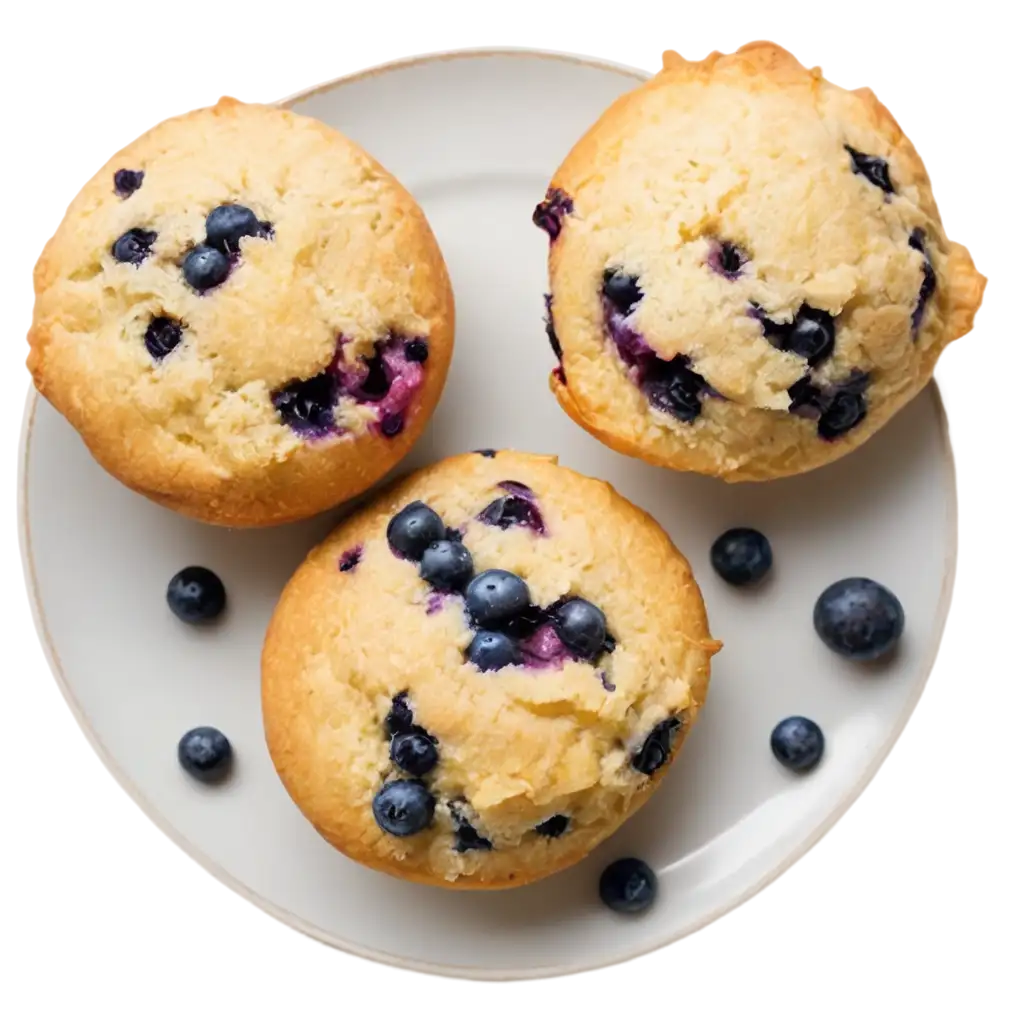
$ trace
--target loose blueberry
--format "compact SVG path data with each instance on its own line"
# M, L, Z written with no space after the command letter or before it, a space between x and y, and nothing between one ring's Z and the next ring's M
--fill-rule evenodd
M756 314L769 341L778 349L792 353L806 360L810 366L815 367L828 358L834 350L835 330L833 319L827 312L802 304L791 323L777 323L768 319L762 312Z
M121 198L127 198L141 187L144 177L144 172L140 170L119 169L113 174L114 192Z
M418 363L425 363L429 355L429 350L426 341L419 339L414 339L405 343L404 350L405 357L408 361Z
M404 414L400 412L391 412L384 415L380 422L380 430L382 435L386 438L392 438L401 433L404 428Z
M182 621L192 624L209 622L217 618L224 610L226 603L226 593L223 583L215 573L203 567L192 566L184 569L173 576L167 587L166 598L171 611Z
M454 848L457 853L464 853L472 851L487 851L493 848L492 842L480 835L476 828L468 821L455 804L449 804L453 822L455 826L455 841Z
M183 262L182 269L186 282L198 292L205 292L219 285L228 277L230 270L230 262L227 256L219 250L207 245L198 245L189 251Z
M387 538L392 550L400 556L418 562L430 544L445 539L446 533L444 523L440 516L422 501L415 501L406 506L391 519L387 528Z
M542 836L550 838L558 838L564 834L570 823L570 819L567 815L557 814L545 820L535 827L535 832Z
M845 148L850 155L852 167L855 173L863 176L874 185L889 194L895 191L890 179L888 162L883 158L864 154L847 145Z
M772 566L773 558L771 546L764 534L752 528L733 528L720 535L711 547L711 562L714 570L727 582L737 587L758 582L766 575Z
M643 293L638 284L638 278L630 275L620 269L606 269L603 276L602 292L617 312L624 316L628 315L643 298Z
M540 533L544 532L543 520L535 504L528 499L515 495L508 495L494 500L477 517L479 521L505 530L517 526L525 527Z
M559 606L554 613L554 626L559 639L576 656L588 661L592 660L603 652L606 638L606 620L602 611L592 603L583 599L575 598Z
M654 902L657 892L657 878L652 869L644 862L635 858L624 858L614 862L605 869L600 877L599 886L599 894L602 901L614 912L626 914L636 914L649 908Z
M818 422L818 434L822 439L830 441L842 436L858 424L865 418L867 410L865 398L861 393L849 390L839 390L827 400Z
M144 339L145 346L150 355L157 361L161 360L173 351L182 340L182 324L175 319L163 316L153 318L147 327Z
M551 244L559 237L564 217L573 211L573 200L561 190L556 188L549 188L544 200L536 206L532 218L534 224L544 230L548 234Z
M437 764L438 756L436 744L428 735L420 731L413 731L396 735L392 738L390 746L390 756L395 765L401 770L418 777L428 774Z
M771 735L770 742L772 753L782 765L796 772L805 772L815 767L823 757L825 741L822 731L816 723L805 717L793 716L785 719L776 726Z
M826 645L836 653L853 660L865 661L879 658L894 648L904 630L905 618L901 603L891 591L874 581L866 578L847 578L830 585L819 597L814 607L813 620L815 630Z
M151 248L157 237L157 233L139 228L133 228L121 235L113 244L111 252L116 261L137 266L142 264L151 253Z
M477 449L474 453L486 458L492 459L495 458L497 453L495 449L489 448L484 448L482 449Z
M339 571L344 573L349 572L356 568L360 562L362 557L363 549L361 545L358 545L346 551L339 557Z
M325 372L312 378L293 381L271 395L272 403L283 421L297 431L315 435L324 433L334 428L333 410L337 400L337 380L333 374Z
M420 577L439 590L459 591L473 577L473 561L471 553L460 541L440 540L431 543L423 553L420 565Z
M505 634L489 631L478 631L465 652L466 659L482 672L497 671L507 666L521 664L522 656L517 643Z
M406 837L417 833L429 827L433 819L436 802L434 797L420 781L402 779L388 782L379 791L373 799L372 808L375 820L382 830L398 837Z
M642 385L642 389L652 404L683 422L688 423L696 419L702 411L702 393L708 388L705 378L689 369L689 359L685 356L676 356L670 361L652 359Z
M247 207L236 204L224 204L213 209L206 218L206 245L220 251L226 255L239 252L241 237L258 237L264 233L264 229L253 211Z
M386 735L390 737L411 731L415 728L414 724L413 713L408 701L408 693L404 691L392 697L392 705L385 718L384 725Z
M671 754L675 734L681 724L678 718L671 717L659 723L654 727L632 759L633 768L646 775L652 775L667 762Z
M210 783L221 781L230 772L233 756L230 742L224 734L216 728L204 726L191 729L182 736L179 742L177 756L180 765L189 775L200 781Z
M467 609L472 619L478 623L488 623L511 619L528 608L530 604L530 597L527 585L521 578L506 570L492 569L479 574L468 584L465 595Z
M544 320L546 333L549 344L559 363L561 363L563 355L562 349L554 328L552 308L553 298L552 294L545 294L544 298L545 308L545 313Z

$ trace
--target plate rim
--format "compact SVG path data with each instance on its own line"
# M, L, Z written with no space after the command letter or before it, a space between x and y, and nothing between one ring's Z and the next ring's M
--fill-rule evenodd
M830 831L867 788L901 736L919 702L937 660L952 601L958 557L958 496L955 460L945 409L938 383L933 377L926 389L937 418L950 500L941 593L927 649L922 654L922 667L905 708L887 741L821 822L779 862L747 888L700 917L665 935L624 953L568 966L505 969L441 964L391 954L334 936L255 892L196 847L151 804L107 750L70 686L49 630L38 588L28 510L29 466L34 424L41 396L30 384L19 439L17 510L19 544L26 591L35 629L52 675L79 728L108 772L146 816L178 847L217 880L273 918L327 946L380 964L437 976L483 981L522 981L574 975L620 964L670 945L698 931L741 906L792 867ZM438 51L385 62L297 91L272 104L290 109L294 104L363 79L426 64L505 57L538 59L596 68L641 81L651 76L647 71L600 58L530 47L486 47Z

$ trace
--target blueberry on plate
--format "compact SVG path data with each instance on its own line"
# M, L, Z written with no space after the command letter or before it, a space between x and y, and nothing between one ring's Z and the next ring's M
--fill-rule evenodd
M874 581L866 578L847 578L834 583L825 589L816 602L813 614L814 627L820 638L833 652L853 660L868 661L883 656L895 647L904 630L905 618L901 603L891 591Z
M482 672L497 671L509 665L518 665L523 661L517 642L501 633L486 631L478 631L465 652L466 659Z
M653 903L657 894L657 879L653 870L644 862L636 858L624 858L611 863L601 874L599 884L599 894L602 901L613 911L624 914L636 914L649 908Z
M436 766L438 759L436 742L421 729L397 734L393 736L390 745L390 758L397 767L408 774L419 777L427 774Z
M444 539L431 542L422 555L420 565L420 577L439 590L452 591L459 591L473 577L473 561L471 553L460 541Z
M823 756L825 743L823 732L815 722L803 716L791 716L781 721L772 732L770 740L771 750L778 761L784 766L795 772L807 772L816 766Z
M718 537L711 548L711 562L714 569L722 579L736 587L759 582L769 572L773 561L772 550L768 539L760 532L751 528L740 527L728 530Z
M142 264L151 253L151 248L157 237L157 233L139 228L133 228L123 234L114 242L111 252L116 261L137 266Z
M191 249L185 257L182 266L183 274L187 283L198 292L202 293L211 289L222 283L228 277L231 265L227 256L219 250L207 245L198 245Z
M204 567L190 566L174 575L168 585L166 596L169 607L178 618L187 623L194 624L211 622L223 612L226 604L226 593L223 583L215 573Z
M253 211L247 207L237 204L223 204L213 209L206 218L206 245L219 250L226 254L238 252L241 237L258 237L265 233L263 227Z
M406 837L417 833L429 827L433 820L436 800L422 782L403 779L390 781L383 786L374 797L372 807L375 820L382 830L398 837Z
M178 745L178 761L182 768L191 776L199 781L211 783L220 781L229 773L233 756L230 742L222 732L214 727L202 726L189 730L181 738Z
M530 606L530 594L526 583L518 576L505 570L491 569L481 573L472 579L466 588L465 596L467 609L472 619L480 624L511 619Z
M415 561L420 559L430 544L445 539L446 535L444 523L440 516L422 501L414 501L398 512L390 521L387 528L387 539L392 549L401 557Z
M554 628L560 640L573 654L584 660L591 661L604 651L606 637L606 620L602 611L591 602L578 598L574 598L559 606L554 613Z

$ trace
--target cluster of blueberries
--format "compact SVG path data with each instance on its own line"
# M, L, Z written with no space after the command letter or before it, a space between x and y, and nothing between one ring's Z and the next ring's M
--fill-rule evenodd
M816 421L819 438L831 442L858 426L867 414L866 392L871 378L867 371L855 369L842 381L825 384L816 383L810 372L831 357L835 344L835 319L826 311L803 304L790 323L773 322L760 307L751 302L749 314L760 322L766 340L778 349L795 354L807 362L808 372L789 388L790 413ZM637 277L621 267L609 267L603 274L602 289L605 329L626 365L635 372L637 383L653 406L688 424L701 414L705 397L723 398L704 377L692 370L690 358L680 355L670 360L661 359L627 322L644 296ZM551 189L534 211L533 222L547 232L552 243L560 236L563 219L573 211L573 200L560 189ZM738 280L751 257L739 245L727 240L713 241L708 258L709 268L730 280ZM936 289L936 276L926 250L923 229L914 229L907 243L923 255L923 279L911 321L914 337L920 328L927 302ZM847 147L852 171L889 195L895 193L886 160ZM551 295L545 296L547 336L560 363L557 372L564 383L561 348L551 320Z

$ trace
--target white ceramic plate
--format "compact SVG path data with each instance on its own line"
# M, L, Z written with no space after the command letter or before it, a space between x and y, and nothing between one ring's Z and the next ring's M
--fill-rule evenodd
M443 404L404 470L457 451L489 446L557 453L572 468L605 478L660 520L691 559L706 597L713 631L727 646L714 663L709 703L679 760L649 805L581 866L527 889L491 894L453 893L407 884L354 865L322 841L288 800L264 748L259 707L259 655L263 632L280 589L306 551L340 515L269 531L227 531L186 521L129 492L99 470L71 428L44 402L30 398L23 441L21 516L27 582L42 639L61 689L101 757L139 804L179 845L229 885L287 923L342 949L406 967L486 979L552 975L609 964L682 937L737 905L793 863L837 820L877 770L918 700L937 650L950 597L955 557L955 485L942 408L934 385L861 451L808 476L771 484L733 485L656 469L605 450L561 413L545 384L552 362L541 323L547 243L530 214L562 156L597 114L644 75L612 65L535 52L475 52L412 60L335 82L286 102L337 127L369 149L408 186L426 209L450 267L459 309L456 353ZM904 602L908 625L898 658L872 669L844 663L824 649L810 626L813 601L828 583L856 573L888 584ZM770 536L777 557L772 579L755 593L731 591L708 568L708 547L722 529L754 525ZM165 607L164 588L174 572L188 564L208 565L227 582L231 610L212 631L185 627ZM597 901L596 878L607 861L627 853L647 859L659 872L662 895L652 912L636 920L616 917ZM237 770L228 786L209 790L189 781L175 763L178 736L198 723L225 730L237 751ZM827 758L805 779L786 774L769 754L769 732L781 717L797 713L817 719L827 735Z

